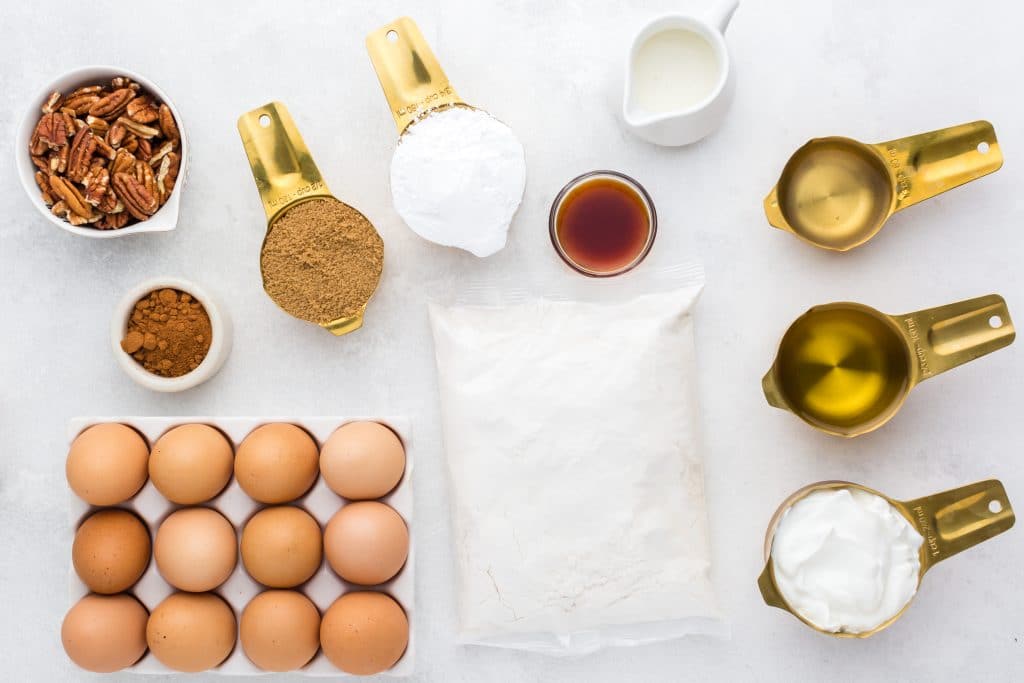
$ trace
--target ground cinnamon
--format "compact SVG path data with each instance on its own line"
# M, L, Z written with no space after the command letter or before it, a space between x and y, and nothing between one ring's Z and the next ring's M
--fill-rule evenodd
M137 302L129 320L126 332L120 347L149 372L164 377L179 377L197 368L209 351L212 339L211 321L204 307L187 292L168 288L152 291Z
M323 324L356 314L362 310L377 287L383 264L383 241L367 218L355 209L333 198L323 198L303 202L290 208L271 225L260 256L265 290L277 304L288 313L303 320Z

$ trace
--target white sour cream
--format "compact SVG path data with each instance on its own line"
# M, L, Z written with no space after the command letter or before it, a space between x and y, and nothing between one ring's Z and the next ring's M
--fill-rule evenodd
M920 566L919 551L924 539L903 515L884 498L858 489L842 488L816 491L801 499L785 511L777 526L771 550L776 585L790 607L819 628L832 632L858 633L871 630L895 616L917 592Z

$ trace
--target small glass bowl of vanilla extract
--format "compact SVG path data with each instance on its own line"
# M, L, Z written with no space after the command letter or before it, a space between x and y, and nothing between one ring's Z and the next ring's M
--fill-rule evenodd
M645 259L653 244L657 230L657 217L652 199L643 187L634 179L622 173L608 170L599 170L580 175L566 184L553 201L549 218L550 237L555 250L565 263L581 274L592 277L610 277L630 271Z

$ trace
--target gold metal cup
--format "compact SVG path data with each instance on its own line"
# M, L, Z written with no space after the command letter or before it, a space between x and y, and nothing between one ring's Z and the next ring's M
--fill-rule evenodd
M771 553L774 535L782 515L797 501L818 490L850 488L857 489L882 497L895 507L925 539L920 550L918 588L925 573L939 562L1010 529L1014 525L1015 516L1003 486L998 480L988 480L908 501L898 501L863 485L841 481L827 481L809 485L794 493L781 504L769 524L766 536L764 552L766 564L758 579L758 586L766 604L789 612L810 628L827 635L842 638L866 638L885 629L901 617L912 602L914 597L894 616L871 630L856 633L827 631L813 624L790 607L780 592L776 583Z
M238 128L267 217L267 235L273 228L273 224L286 210L299 203L318 198L338 199L331 194L323 178L286 107L281 102L272 102L244 114L238 119ZM303 318L316 323L338 336L354 331L362 326L367 300L356 314L326 322ZM261 258L261 272L265 291L268 283ZM378 282L381 273L377 271Z
M768 221L774 227L788 231L810 244L833 251L846 251L861 245L877 234L894 212L996 171L1002 166L1003 159L992 125L986 121L978 121L877 144L866 144L846 137L831 137L812 139L793 154L787 163L778 182L765 199L764 206Z
M830 303L812 308L794 322L782 338L775 361L761 383L768 404L789 411L816 429L833 435L853 437L875 430L890 420L901 407L911 389L924 380L1011 344L1016 336L1004 299L995 294L902 315L887 315L862 304L847 302Z
M426 40L413 20L408 17L402 17L379 28L368 35L366 45L373 67L377 75L400 135L413 123L433 110L454 106L469 106L459 97Z

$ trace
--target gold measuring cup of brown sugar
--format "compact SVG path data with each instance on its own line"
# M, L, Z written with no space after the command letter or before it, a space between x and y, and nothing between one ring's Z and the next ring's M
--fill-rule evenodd
M895 212L998 170L1003 160L993 127L987 120L969 123L881 143L867 144L843 136L812 139L794 153L787 163L778 182L763 202L770 225L790 232L810 244L833 251L846 251L861 245L876 235Z
M768 404L789 411L816 429L838 436L853 437L875 430L893 417L913 387L924 380L1011 344L1016 335L1004 299L995 294L901 315L887 315L865 305L848 302L831 303L811 308L791 325L782 338L775 361L761 383Z
M261 273L264 289L277 305L290 315L319 325L339 336L362 327L365 309L379 282L383 261L383 241L365 216L332 195L286 107L276 101L242 114L238 121L238 128L267 217L267 233L261 249ZM309 212L312 200L329 200L331 217L317 227L312 220L303 241L290 245L280 244L274 227L287 225L281 220L300 204ZM319 248L311 241L320 239Z
M434 110L452 106L469 106L459 97L416 23L410 17L402 17L379 28L367 36L366 45L373 67L377 75L400 135L415 121Z
M997 480L987 480L907 501L896 500L863 485L842 481L826 481L808 485L788 497L779 507L772 518L767 529L764 550L765 566L758 579L758 587L766 604L787 611L809 627L823 634L841 638L867 638L888 627L903 615L915 598L918 592L892 617L870 630L855 632L835 632L820 628L790 606L779 590L772 561L772 546L776 530L784 514L798 501L819 490L855 489L884 498L908 521L924 540L919 551L918 589L926 572L940 562L1008 530L1014 525L1015 515L1002 483Z

